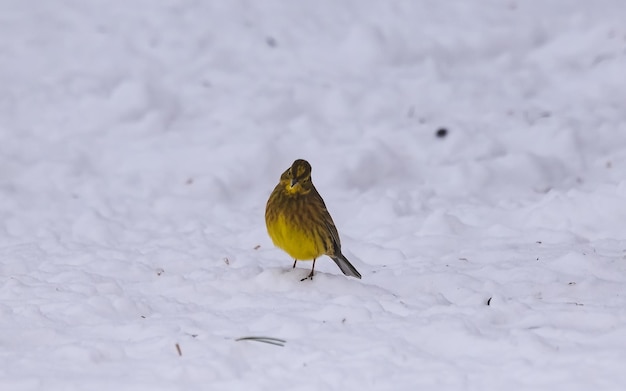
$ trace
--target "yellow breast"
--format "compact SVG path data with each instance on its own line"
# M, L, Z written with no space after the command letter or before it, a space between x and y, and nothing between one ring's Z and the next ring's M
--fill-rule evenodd
M282 249L286 252L293 258L299 260L311 260L324 254L324 249L323 242L317 238L312 232L307 232L298 227L296 223L292 220L287 218L281 213L276 216L272 219L267 219L267 227L269 235L276 246Z

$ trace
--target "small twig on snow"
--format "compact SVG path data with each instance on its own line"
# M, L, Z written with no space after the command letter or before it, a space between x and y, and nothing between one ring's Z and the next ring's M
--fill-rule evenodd
M238 338L234 341L243 341L247 340L261 342L279 346L283 346L286 342L285 340L271 337L255 336L247 336L249 337L244 337Z

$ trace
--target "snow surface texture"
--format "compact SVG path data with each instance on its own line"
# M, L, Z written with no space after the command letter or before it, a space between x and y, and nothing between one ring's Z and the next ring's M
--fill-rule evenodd
M626 386L626 3L622 0L575 2L569 0L401 1L250 1L142 0L127 2L60 0L43 2L1 0L0 7L0 390L415 390L619 390ZM283 170L297 157L311 161L314 180L339 228L345 254L363 275L362 281L344 277L327 256L317 261L315 280L300 282L312 265L301 261L294 270L289 256L273 246L264 228L264 204ZM256 335L285 339L284 347L236 338Z

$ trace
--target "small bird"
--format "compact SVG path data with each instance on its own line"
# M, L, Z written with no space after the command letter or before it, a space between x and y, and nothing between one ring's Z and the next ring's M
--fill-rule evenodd
M294 260L293 269L298 260L313 260L313 264L310 274L301 280L313 279L315 263L316 259L322 255L328 255L337 265L345 275L360 279L361 275L342 253L340 239L336 228L323 200L312 183L311 174L311 166L306 160L298 159L281 175L280 180L268 199L265 216L268 233L275 245L289 254Z

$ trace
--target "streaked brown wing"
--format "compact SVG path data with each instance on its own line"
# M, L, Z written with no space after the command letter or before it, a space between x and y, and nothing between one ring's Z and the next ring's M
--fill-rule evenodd
M339 235L333 220L330 214L327 209L325 204L322 198L313 185L311 193L317 203L319 203L321 207L320 210L321 215L320 217L326 229L329 234L332 241L332 246L333 254L337 254L341 253L341 245Z

